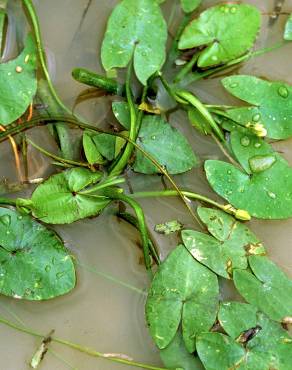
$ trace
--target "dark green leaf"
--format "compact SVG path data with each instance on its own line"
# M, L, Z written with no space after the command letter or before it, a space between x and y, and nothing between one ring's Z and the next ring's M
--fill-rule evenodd
M72 259L60 240L56 234L28 216L24 216L14 211L0 207L0 293L9 296L20 299L35 300L44 300L53 298L67 293L75 287L75 271Z
M150 115L144 117L138 136L137 143L141 147L158 161L160 165L164 166L170 174L176 174L183 173L193 168L196 164L196 158L189 143L181 133L176 129L172 127L159 116L148 116ZM134 170L141 173L148 174L158 173L159 171L152 163L149 159L144 156L140 151L137 151L136 160L134 164Z
M33 38L30 34L26 40L25 47L21 54L15 59L6 63L0 64L0 123L3 125L7 125L19 118L26 110L31 103L36 92L37 87L36 72L36 50Z
M115 154L116 138L115 136L108 134L100 133L102 134L94 134L92 135L92 139L95 145L97 150L99 151L102 156L111 161L115 158Z
M146 85L148 78L161 68L165 59L165 46L167 38L167 26L160 9L159 5L154 0L124 0L116 6L109 19L105 36L103 41L101 55L103 65L106 70L114 68L122 68L127 66L133 57L134 63L134 68L137 76L141 83Z
M292 87L286 83L280 82L270 82L253 76L241 75L239 76L231 76L222 80L223 86L234 96L248 103L253 105L253 107L249 107L237 108L229 110L228 114L232 120L245 125L251 123L251 124L262 123L267 130L267 136L274 139L284 139L292 136Z
M244 172L228 163L210 160L205 163L206 174L209 182L213 189L220 195L231 203L235 207L247 210L253 217L268 219L283 219L292 217L292 171L287 162L264 141L254 136L239 132L232 131L231 138L232 150L246 172Z
M179 45L179 49L190 49L196 47L207 46L201 53L198 60L198 66L203 68L225 63L242 55L248 51L254 44L260 25L260 12L254 7L247 4L225 3L210 8L203 12L198 19L193 20L185 29L180 38Z
M97 148L92 138L94 134L85 131L83 135L83 147L86 158L89 164L103 164L105 161L100 153Z
M251 254L261 254L265 253L264 248L254 234L243 224L236 220L231 216L222 211L212 209L199 207L198 212L199 216L203 222L207 225L209 231L214 237L192 230L186 230L182 231L182 238L185 245L194 258L211 269L217 274L226 278L230 278L234 269L246 269L248 264L247 260L247 256Z
M80 168L75 168L52 176L47 180L38 186L32 195L33 209L33 215L44 222L55 224L63 224L70 223L88 217L97 215L109 204L110 200L104 197L100 197L96 195L88 194L82 194L82 190L100 180L103 175L99 172L92 172L86 169Z
M237 289L242 296L250 303L257 307L272 319L278 321L282 321L283 317L292 316L292 280L287 277L272 261L265 257L255 256L251 256L249 259L249 263L253 273L246 271L242 271L236 270L234 273L234 282Z
M146 305L146 316L152 337L159 348L162 349L167 347L173 339L177 331L181 321L184 341L187 349L190 353L195 351L195 338L197 334L210 329L214 322L216 317L218 301L218 283L216 275L193 259L184 246L180 245L172 252L162 264L154 277L149 293Z
M160 350L160 356L164 364L168 369L175 370L179 369L188 370L203 370L202 364L200 363L199 359L194 356L194 355L189 353L186 349L183 340L182 335L179 330L176 335L170 344L164 349Z
M292 39L292 14L291 14L288 19L285 25L284 35L284 39L288 41L291 41Z

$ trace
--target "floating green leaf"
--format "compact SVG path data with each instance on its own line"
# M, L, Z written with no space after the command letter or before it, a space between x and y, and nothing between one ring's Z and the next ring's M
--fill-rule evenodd
M59 238L53 231L47 229L42 225L34 220L29 216L24 216L15 211L4 208L0 208L0 293L14 298L32 300L44 300L53 298L67 293L75 287L75 271L72 259Z
M207 46L201 53L198 60L198 66L203 68L225 63L242 55L248 51L254 44L260 25L260 12L254 7L247 4L225 3L210 8L203 12L198 19L193 20L184 30L179 41L179 49L188 49L196 47Z
M241 132L233 131L231 134L231 143L233 152L246 172L244 172L230 164L225 162L210 160L205 162L205 168L208 181L214 190L220 195L231 203L235 207L247 210L253 217L268 219L283 219L292 217L292 171L287 162L264 141L254 136Z
M176 370L180 369L187 370L203 370L202 364L200 362L198 358L191 354L186 350L185 345L183 341L182 335L180 331L178 331L171 343L164 349L160 350L160 356L163 362L167 369Z
M181 230L183 226L180 222L176 220L171 220L173 221L168 221L164 223L155 225L155 231L162 234L169 235L176 232Z
M218 283L216 275L193 259L184 246L180 245L172 252L162 264L154 277L149 293L146 305L146 316L152 337L157 345L161 349L166 348L174 338L181 321L184 341L187 349L191 354L195 349L195 338L197 334L210 329L214 322L216 317L218 301Z
M292 14L291 14L288 19L285 25L284 35L284 39L288 41L292 41Z
M97 215L104 208L109 204L110 200L95 193L93 194L83 193L85 188L99 181L102 176L102 172L92 172L83 168L75 168L52 176L47 180L36 188L32 195L32 205L33 215L44 222L54 224L67 224L88 217Z
M217 333L207 333L201 334L197 341L197 348L199 356L207 370L220 369L272 370L270 369L285 370L292 369L291 361L292 345L292 339L284 329L277 323L270 320L261 312L256 312L252 306L236 302L231 302L227 303L223 303L218 316L225 319L220 321L224 329L231 337ZM236 333L241 333L242 336L236 338ZM250 332L245 336L247 330Z
M125 102L118 101L112 103L112 108L114 115L118 121L122 126L128 130L130 129L130 114L129 105Z
M244 125L262 123L267 130L267 136L274 139L284 139L292 136L292 87L286 83L280 82L270 82L253 76L243 75L231 76L223 79L222 82L226 90L234 96L248 103L253 105L253 107L245 107L228 110L229 117L233 120Z
M253 273L246 271L242 271L236 270L234 273L234 282L237 289L242 296L250 303L257 307L272 319L278 321L282 321L285 317L292 316L292 280L287 277L272 261L265 257L255 256L251 256L249 259L249 263Z
M158 161L171 174L176 174L183 173L193 168L196 164L196 158L189 143L183 135L176 129L172 127L159 116L151 116L149 115L144 117L137 139L137 144ZM134 164L134 171L146 174L152 174L160 172L145 155L139 151L137 151L136 160Z
M3 125L7 125L19 118L26 110L31 103L36 92L37 87L36 72L36 48L32 37L30 34L26 40L24 49L17 58L9 62L0 64L0 123Z
M116 6L109 19L105 36L103 41L101 55L102 63L105 69L120 68L126 67L133 57L135 73L142 84L146 85L148 78L161 68L165 59L165 47L167 36L167 26L159 6L154 0L123 0Z
M251 254L261 254L265 253L264 248L254 234L243 224L235 220L232 216L228 215L222 211L213 209L199 207L198 212L199 216L203 222L207 225L209 232L214 236L212 237L203 233L191 230L182 230L182 236L183 242L194 258L211 269L217 274L226 278L230 278L234 269L246 269L248 265L247 256Z

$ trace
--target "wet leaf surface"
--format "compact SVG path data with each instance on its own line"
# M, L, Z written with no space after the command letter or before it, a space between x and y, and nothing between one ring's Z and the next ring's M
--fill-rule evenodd
M239 76L231 76L223 79L222 82L226 90L234 96L253 106L249 107L237 108L228 110L228 115L235 121L245 125L249 123L253 124L260 123L264 125L268 132L267 136L274 139L285 139L292 136L292 87L286 83L280 82L270 82L253 76L241 75Z
M235 207L247 210L254 217L266 219L284 219L292 217L292 171L289 165L277 152L273 151L272 147L261 139L245 133L232 131L231 136L231 143L234 154L245 171L242 171L230 164L220 161L209 160L205 162L205 169L208 181L214 190L220 195L231 203Z
M207 46L201 53L198 60L198 66L204 68L228 62L246 53L254 44L260 25L260 14L257 8L247 4L223 3L216 6L212 7L201 13L200 17L192 21L185 29L180 38L179 45L179 49L190 49L196 47Z
M291 14L288 19L285 25L284 36L283 36L285 40L290 41L292 41L292 14Z
M32 101L37 89L36 68L36 50L33 38L30 34L26 40L24 49L17 58L6 63L0 63L0 123L3 125L8 125L23 115Z
M281 321L288 316L292 316L292 280L290 279L271 261L267 257L251 256L249 258L249 262L252 272L235 270L234 275L234 282L236 287L240 294L244 297L246 301L257 307L272 319L277 321Z
M137 144L156 159L170 174L176 174L183 173L191 169L196 165L197 161L190 145L184 136L176 129L171 126L159 116L151 116L149 115L144 117L138 136ZM160 172L145 155L137 150L136 159L134 166L134 171L147 174L154 174Z
M102 64L106 70L110 70L114 68L122 68L127 66L133 57L135 71L137 76L141 83L145 85L149 77L159 70L164 62L165 58L165 48L167 36L167 26L159 6L154 0L124 0L116 6L111 15L108 21L106 33L103 41L101 54Z
M172 252L162 264L154 277L148 296L146 307L146 316L152 337L156 344L161 349L166 348L174 338L180 324L182 321L183 338L187 349L191 354L195 349L195 337L200 333L210 329L214 322L217 313L218 297L218 283L216 275L195 260L189 253L184 246L180 245Z
M0 208L0 293L17 299L36 300L44 300L53 298L67 293L73 289L75 285L75 271L72 259L68 252L59 238L53 231L48 229L28 216L24 216L15 211L4 208Z
M118 121L125 129L129 130L130 128L130 112L128 104L126 102L122 102L118 101L112 103L112 108L114 115Z
M208 267L217 274L227 279L231 278L234 269L246 269L248 265L247 258L249 254L261 254L265 253L264 248L257 238L244 224L237 221L231 216L221 211L213 209L200 207L197 212L200 218L206 225L209 231L213 236L208 235L194 230L182 230L182 239L185 245L195 259Z
M255 310L252 306L237 302L228 302L221 305L219 313L220 321L224 329L230 336L217 333L208 333L200 335L197 341L197 347L199 355L206 369L219 369L217 370L234 369L265 370L275 369L282 370L291 369L292 338L288 334L278 323L272 321L262 313ZM254 330L256 328L254 335L246 343L240 343L239 338L236 334ZM250 325L255 325L254 328Z
M92 172L86 169L80 168L76 168L52 176L47 180L36 188L32 195L33 209L33 215L37 218L44 222L54 224L67 224L84 218L98 215L110 202L108 199L91 194L82 194L82 190L91 185L98 182L103 175L99 172Z

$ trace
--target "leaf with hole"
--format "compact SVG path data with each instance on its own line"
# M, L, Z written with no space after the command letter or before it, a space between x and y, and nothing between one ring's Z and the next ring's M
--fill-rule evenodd
M262 313L255 310L252 306L237 302L226 302L221 305L219 312L220 322L225 330L230 336L218 333L204 333L199 336L197 340L197 348L199 356L207 370L220 369L234 369L261 370L269 370L273 369L284 370L292 369L291 361L292 345L292 339L286 331L278 323L274 322L268 318Z
M284 219L292 217L292 170L288 163L263 140L249 134L241 132L233 131L231 134L231 144L234 154L242 166L243 170L237 168L231 164L220 161L212 160L205 161L205 169L208 181L213 189L221 196L229 201L234 207L247 210L254 217L265 219Z
M8 125L23 115L32 102L37 89L36 68L36 47L32 35L29 35L25 42L25 48L17 58L6 63L0 63L0 123L3 125Z
M73 289L75 285L75 268L71 257L60 239L53 231L46 228L41 224L35 221L29 216L24 216L17 212L4 208L0 208L0 293L17 299L36 300L47 300L67 293Z
M260 13L257 8L248 4L226 3L222 3L206 10L196 19L192 20L187 26L180 37L179 44L179 49L189 49L198 47L207 46L201 52L197 63L199 67L204 68L228 62L246 53L253 45L260 27L261 20Z
M216 318L218 302L218 281L216 275L195 260L183 246L179 245L169 255L159 268L158 272L155 275L150 288L146 304L146 317L150 332L157 346L161 349L166 348L171 342L175 336L181 322L184 342L188 351L191 353L195 351L195 338L198 334L211 328Z
M149 115L144 117L137 139L137 144L145 151L156 159L161 166L165 167L169 174L176 174L183 173L193 168L196 164L197 160L190 145L184 136L175 128L171 126L159 116L151 116ZM134 171L146 174L152 174L159 173L159 171L145 155L141 152L137 150L134 166Z
M167 26L159 6L154 0L122 0L115 8L109 18L105 35L102 46L101 54L102 64L107 71L116 68L125 68L133 58L134 69L138 78L143 85L146 85L148 78L158 71L159 71L165 60L165 49L167 37Z
M37 218L44 222L54 224L67 224L84 218L98 215L111 201L107 198L98 194L98 188L94 194L86 192L87 188L101 180L102 176L102 172L95 172L82 168L75 168L52 176L43 183L39 185L33 193L31 198L33 215Z
M200 218L206 225L209 231L212 236L193 230L182 230L182 239L186 247L197 261L208 267L217 274L227 279L231 278L234 269L246 269L248 265L247 257L250 255L265 253L264 247L257 238L244 224L237 221L231 216L222 211L213 209L200 207L197 212Z
M281 322L285 317L292 317L292 280L287 277L275 264L266 257L254 256L249 256L249 264L253 273L246 271L242 271L236 270L234 273L234 283L237 289L246 301L257 307L266 314L273 320Z
M267 137L274 139L285 139L292 136L292 87L286 83L280 82L271 82L253 76L243 75L231 76L223 79L222 82L224 87L230 94L247 103L253 105L249 107L236 108L228 110L228 116L234 121L244 125L262 123L267 131Z

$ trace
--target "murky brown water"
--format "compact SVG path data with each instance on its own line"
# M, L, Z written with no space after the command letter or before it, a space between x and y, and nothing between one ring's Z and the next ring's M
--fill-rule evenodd
M160 365L159 355L152 342L145 326L144 313L145 292L148 282L143 266L139 264L141 254L136 244L140 237L127 224L117 221L110 208L100 217L92 220L82 221L69 226L56 228L79 262L77 288L69 295L49 302L31 303L0 297L0 314L45 334L53 328L60 337L95 348L102 352L124 353L137 360ZM70 74L72 67L81 66L101 72L98 52L107 17L117 0L92 0L89 10L80 29L80 19L89 0L44 0L36 2L49 59L50 70L59 93L66 103L72 107L75 98L83 87L73 81ZM251 227L265 243L271 257L292 277L292 220L284 221L252 221ZM0 370L25 370L29 368L28 363L38 344L36 339L1 326L0 335ZM129 367L91 358L66 348L52 345L53 352L47 353L41 368L45 370L64 370L68 369L95 370L131 369ZM272 79L282 79L292 84L291 62L292 58L292 43L283 48L250 61L243 66L240 72L253 74ZM141 200L151 230L156 223L177 218L188 227L195 227L181 202L176 199L149 200ZM184 113L177 113L171 116L171 122L182 129L192 141L192 145L202 161L208 157L223 158L215 144L207 138L198 136L187 124ZM218 78L197 83L193 90L207 102L229 103L227 95L220 86ZM105 100L92 100L79 106L79 111L91 121L104 124L110 107ZM200 168L178 178L182 186L215 198L214 194L208 186ZM263 15L264 26L258 42L259 47L273 44L281 39L285 16L281 16L272 27L268 27L268 15ZM12 15L9 32L9 42L5 52L8 57L17 54L17 44L21 41L25 21L21 16L15 19ZM30 178L37 178L52 171L47 161L38 153L30 152ZM7 177L12 181L16 181L14 170L9 162L11 158L9 144L4 142L1 146L1 177ZM162 186L160 178L134 175L131 179L134 190L155 189ZM163 258L177 243L176 237L156 236ZM270 13L276 3L272 0L251 0L246 2L257 5L264 13ZM54 148L54 144L47 136L45 128L28 134L41 142L46 138L47 148ZM292 139L276 146L292 164ZM110 275L136 288L130 289L109 280L97 272ZM11 14L15 13L21 2L17 0L10 0ZM283 11L292 12L292 0L286 0ZM167 16L171 14L170 6L175 1L169 0L164 8ZM229 297L232 293L227 285L224 294ZM174 17L170 22L171 28L178 22ZM208 0L203 3L209 5L220 2ZM59 360L60 355L68 364Z

